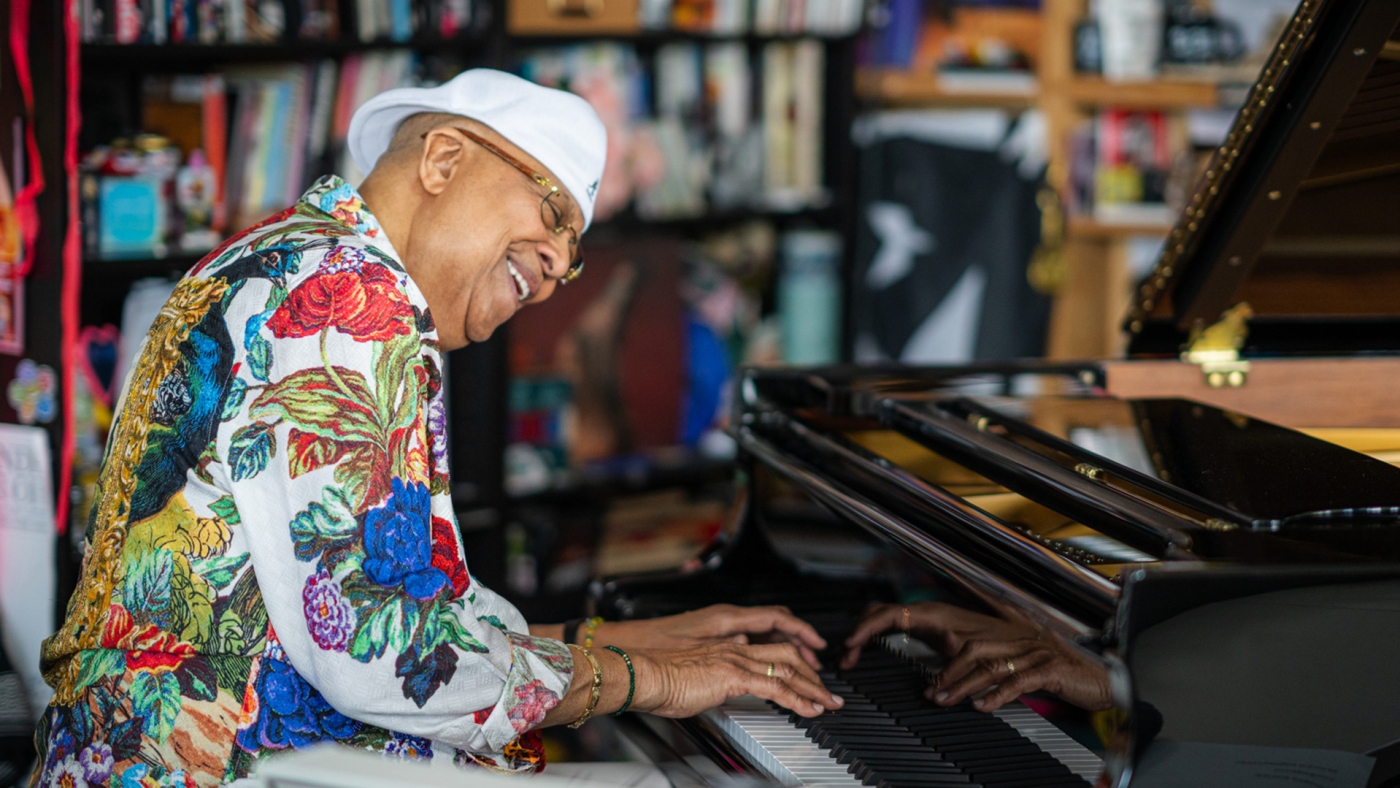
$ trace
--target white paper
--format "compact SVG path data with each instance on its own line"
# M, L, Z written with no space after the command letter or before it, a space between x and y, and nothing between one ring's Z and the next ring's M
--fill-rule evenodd
M26 687L33 711L37 713L47 705L51 692L38 672L41 641L53 632L55 600L55 543L50 455L45 431L36 427L0 424L0 621L3 625L3 643Z

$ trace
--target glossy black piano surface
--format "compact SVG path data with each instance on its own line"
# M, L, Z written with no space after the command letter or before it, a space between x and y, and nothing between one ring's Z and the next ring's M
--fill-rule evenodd
M1108 785L1265 785L1287 760L1307 775L1332 774L1322 785L1384 785L1400 748L1400 711L1400 469L1381 459L1299 432L1184 400L1118 400L1098 394L1083 369L1022 366L1005 371L749 372L742 382L733 428L744 454L748 485L731 534L686 575L618 578L599 585L595 601L604 616L648 616L714 602L785 604L811 619L829 640L841 639L867 602L934 598L1023 617L1094 655L1113 680L1121 725L1103 748L1082 717L1067 716L1060 739L1100 746ZM956 767L956 749L942 751L935 730L979 751L1029 746L1027 736L969 708L928 728L908 727L927 708L907 670L872 664L858 675L827 674L837 685L880 696L869 706L805 727L811 742L851 769L851 784L896 785L1084 785L1086 776L1046 762L1032 745L1036 766ZM738 724L727 718L692 723L691 738L718 738ZM724 712L767 729L783 712L738 707ZM852 755L883 731L901 741L859 759ZM720 758L738 772L772 773L741 754Z

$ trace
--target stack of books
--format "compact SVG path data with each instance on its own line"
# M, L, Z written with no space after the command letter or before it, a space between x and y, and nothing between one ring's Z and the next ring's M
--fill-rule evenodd
M467 32L473 17L473 0L79 0L80 26L83 42L118 44L167 44L268 43L293 40L322 41L342 39L407 41L417 37L451 38Z
M315 178L332 171L356 182L363 176L352 165L344 144L353 110L376 93L416 82L417 61L412 51L398 49L351 54L338 63L330 58L312 62L233 67L208 75L147 76L143 86L142 127L170 142L178 163L194 161L195 151L216 176L209 229L219 237L251 224L292 204ZM112 223L131 213L132 202L121 206L103 200L111 185L133 173L109 163L120 160L131 141L115 141L90 153L83 221L89 258L113 256L101 243L104 232L122 231ZM118 256L161 256L175 249L194 254L213 244L182 239L178 221L169 222ZM175 199L174 166L135 173L146 180L157 180L148 191L159 199ZM163 204L148 211L158 214L177 215L176 206Z
M863 0L641 0L642 28L680 30L728 35L751 32L761 35L789 35L808 34L826 36L843 36L855 33L862 25Z

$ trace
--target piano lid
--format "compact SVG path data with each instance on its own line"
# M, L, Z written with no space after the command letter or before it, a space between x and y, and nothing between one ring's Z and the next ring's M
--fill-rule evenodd
M1176 355L1194 333L1221 321L1226 311L1246 303L1251 314L1243 354L1327 354L1400 351L1400 141L1400 3L1395 0L1302 0L1183 214L1168 237L1158 265L1142 287L1126 321L1131 356Z

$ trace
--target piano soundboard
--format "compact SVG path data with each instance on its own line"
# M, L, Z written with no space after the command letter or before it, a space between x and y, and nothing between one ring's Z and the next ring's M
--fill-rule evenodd
M704 715L706 721L776 783L786 786L877 786L881 788L918 788L948 786L1000 788L1085 787L1095 783L1103 769L1101 758L1025 705L1015 701L992 713L977 712L967 703L943 709L921 695L938 660L917 640L905 645L902 637L885 637L879 647L867 648L854 670L827 669L820 672L824 683L847 701L844 708L807 720L751 695L736 699Z

